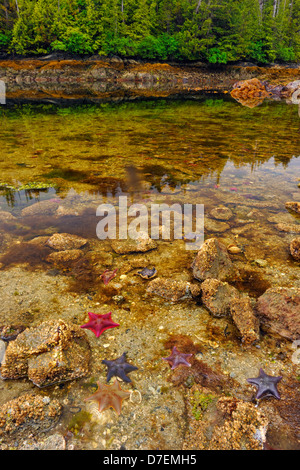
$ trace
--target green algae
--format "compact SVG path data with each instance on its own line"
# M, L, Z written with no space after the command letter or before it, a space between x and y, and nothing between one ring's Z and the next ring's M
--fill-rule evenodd
M202 393L198 390L194 390L192 397L190 400L192 409L192 413L194 417L197 421L202 419L203 414L216 397L212 394L208 394Z

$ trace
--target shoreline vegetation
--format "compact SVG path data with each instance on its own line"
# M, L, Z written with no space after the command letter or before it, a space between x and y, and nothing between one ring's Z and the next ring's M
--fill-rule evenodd
M241 62L249 62L259 65L265 65L273 63L297 63L300 59L300 0L287 1L283 0L107 0L2 0L0 12L0 59L14 59L44 56L48 54L60 54L76 58L103 57L149 61L166 61L180 64L200 61L206 64L235 64Z

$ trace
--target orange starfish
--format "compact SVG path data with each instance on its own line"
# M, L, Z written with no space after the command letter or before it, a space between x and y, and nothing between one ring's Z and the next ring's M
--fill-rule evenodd
M98 388L96 392L90 396L85 399L85 401L95 401L99 403L99 410L100 412L111 407L115 410L118 415L120 415L121 411L122 400L130 397L130 391L123 391L120 386L116 379L112 385L101 384L103 383L97 381Z

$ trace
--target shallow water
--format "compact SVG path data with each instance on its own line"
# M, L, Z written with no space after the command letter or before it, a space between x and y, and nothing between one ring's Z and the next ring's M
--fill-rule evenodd
M217 356L222 368L244 385L245 377L254 377L262 361L275 373L293 366L290 360L290 346L284 343L278 348L287 349L284 362L272 361L275 346L270 339L264 339L260 349L241 350L238 339L231 332L228 341L222 334L227 321L213 319L199 306L189 301L178 306L145 293L145 281L136 276L137 269L128 268L133 255L116 255L111 249L108 240L100 242L96 235L96 207L103 202L118 206L119 196L128 196L128 204L143 203L148 210L153 203L205 204L205 238L215 236L227 245L234 244L242 250L233 261L246 267L237 287L257 299L268 287L279 285L300 287L300 269L289 253L289 243L295 234L278 230L277 223L299 224L300 218L285 209L286 201L299 200L300 156L300 121L297 107L281 102L266 102L254 109L244 107L224 95L200 96L195 100L157 100L63 107L42 104L1 107L0 210L9 212L17 218L0 220L2 238L1 277L2 293L1 324L21 322L26 326L35 326L47 319L64 317L80 324L86 322L87 310L102 313L113 310L115 320L123 324L119 332L113 332L104 343L89 335L95 356L91 368L91 377L60 388L50 387L49 394L60 398L66 405L61 428L66 434L72 418L72 406L84 407L82 401L91 380L104 371L100 358L115 357L127 348L132 363L138 363L141 372L132 386L146 396L147 406L139 406L140 416L132 403L125 407L124 416L117 420L112 411L104 421L94 416L93 426L81 429L73 444L79 448L119 448L125 441L128 448L174 448L174 423L170 417L170 430L162 436L152 430L160 424L159 416L151 427L141 431L143 416L149 412L148 405L158 401L157 392L149 392L156 368L161 374L160 353L156 352L155 337L161 349L171 334L192 336L193 341L213 342L222 346L208 354L207 363L214 364ZM56 232L74 233L90 240L87 266L54 268L45 259L48 252L32 247L28 242L37 236L48 236ZM160 277L193 281L190 266L196 252L185 250L185 240L161 240L157 250L140 255L157 268ZM1 386L1 403L34 386L25 380L4 382ZM23 208L48 199L64 209L60 214L42 212L23 216ZM232 217L228 220L216 220L210 211L221 205L231 209ZM106 269L116 269L119 273L107 287L99 281L99 274ZM183 400L177 389L172 396L173 414L183 412ZM130 412L137 414L136 433L128 431L127 419ZM277 446L287 447L285 442L279 442L276 428L272 436ZM158 374L159 387L164 387L164 377ZM121 307L116 296L123 297Z

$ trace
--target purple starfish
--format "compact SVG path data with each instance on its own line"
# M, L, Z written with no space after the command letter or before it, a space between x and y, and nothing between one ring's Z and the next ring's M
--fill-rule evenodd
M259 399L266 396L273 396L278 399L280 399L280 397L279 393L277 389L277 384L282 378L282 376L278 376L276 377L267 375L263 370L264 369L260 369L258 378L251 378L247 379L248 382L257 386L258 388L256 396L257 399Z
M127 382L131 382L131 379L126 375L130 372L138 369L137 367L130 364L126 362L126 353L123 353L120 357L114 360L103 360L102 363L106 365L108 369L107 376L107 382L114 376L121 378L123 381Z
M171 365L171 369L174 369L180 365L191 367L191 364L186 359L194 355L192 354L186 354L179 352L175 345L172 350L172 352L170 356L162 359L166 361Z

